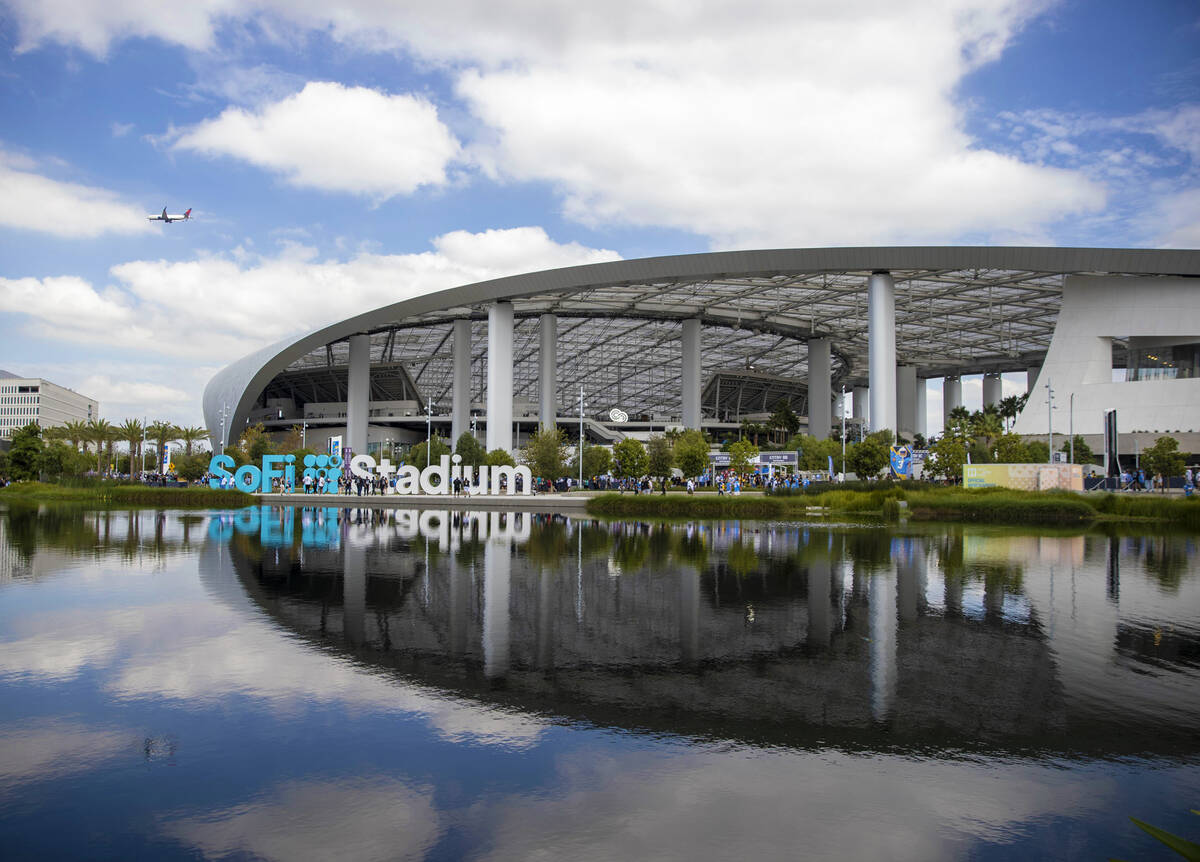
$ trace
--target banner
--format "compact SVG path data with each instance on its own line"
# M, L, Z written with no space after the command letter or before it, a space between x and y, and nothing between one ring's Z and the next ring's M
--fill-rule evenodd
M907 446L894 446L890 448L890 463L891 473L893 477L904 479L911 478L912 464L911 449Z

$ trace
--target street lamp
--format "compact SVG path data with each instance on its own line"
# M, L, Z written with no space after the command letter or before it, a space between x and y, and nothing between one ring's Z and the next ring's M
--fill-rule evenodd
M305 419L302 423L302 448L306 448L306 435L307 423Z
M1052 412L1054 408L1053 402L1054 398L1054 391L1051 385L1051 381L1048 377L1045 387L1047 391L1047 397L1046 402L1048 406L1047 414L1048 416L1048 444L1049 448L1048 463L1053 463L1053 421Z
M431 429L432 411L434 404L432 400L428 400L427 405L427 467L429 467L431 462Z
M844 478L845 474L845 461L846 439L845 412L846 405L845 400L846 389L844 383L841 388L842 394L840 405L841 421L841 428L842 468L840 473ZM799 464L797 464L797 471L799 471Z
M582 384L580 390L579 438L578 452L579 464L579 489L583 490L583 476L584 438L584 392Z

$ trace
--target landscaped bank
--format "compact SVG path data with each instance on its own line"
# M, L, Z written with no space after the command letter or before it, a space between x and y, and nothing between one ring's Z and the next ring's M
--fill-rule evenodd
M676 518L738 518L781 519L811 516L818 509L829 514L872 514L893 517L901 500L906 504L908 516L916 520L981 522L1005 524L1081 524L1101 520L1141 519L1200 529L1200 499L1106 494L1084 495L1065 492L1027 492L999 489L932 488L920 490L892 487L867 491L842 489L796 495L742 496L629 495L605 494L588 501L587 512L597 515Z
M241 507L255 503L254 496L235 490L217 490L201 487L155 487L133 484L100 483L79 487L36 482L21 482L0 489L0 502L68 503L73 502L101 506L119 505L124 506L148 506L178 508L220 508Z

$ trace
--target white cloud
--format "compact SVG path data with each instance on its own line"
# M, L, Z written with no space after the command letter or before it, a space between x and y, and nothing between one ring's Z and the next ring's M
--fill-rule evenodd
M179 132L172 148L241 159L281 175L291 185L364 195L379 199L410 193L422 186L444 184L447 166L459 153L459 144L439 120L434 104L412 95L392 95L361 87L348 88L336 83L310 82L298 93L266 105L256 112L236 107L228 108L218 117Z
M795 2L652 4L623 0L605 4L535 4L478 0L455 4L393 4L373 0L231 3L221 0L189 4L187 21L173 21L174 9L122 2L75 9L72 0L19 0L16 7L24 48L52 38L102 54L112 40L146 33L193 48L211 45L219 25L254 18L268 34L318 29L356 50L403 51L440 65L457 78L457 92L485 127L469 147L470 159L497 178L550 182L562 196L567 214L583 222L670 226L706 236L717 246L927 242L1038 236L1043 226L1099 210L1105 205L1105 188L1086 174L984 149L965 133L965 109L954 97L966 73L999 56L1016 32L1047 5L1047 0L859 0L847 3ZM442 182L456 145L427 103L405 97L310 83L302 93L254 113L235 109L184 133L175 146L237 156L278 172L296 184L383 197ZM396 157L393 140L413 159Z
M93 238L108 233L130 234L148 231L149 227L143 210L121 200L117 194L106 189L55 180L33 172L33 164L27 159L0 151L0 226L29 230L65 237Z
M207 812L162 824L166 834L198 849L206 858L221 859L242 855L265 860L328 859L369 860L422 859L442 831L431 787L413 787L391 778L373 777L346 780L318 780L283 782L271 788L269 793L232 808Z
M0 311L26 321L29 333L39 338L111 348L103 375L92 367L70 366L57 382L99 399L106 419L169 413L172 421L197 424L202 389L213 369L281 338L413 296L511 274L618 259L616 252L553 241L540 226L478 232L455 231L433 239L433 251L403 255L360 254L348 260L318 260L312 248L289 242L273 258L245 251L187 261L137 260L112 267L113 283L102 288L76 277L0 279ZM21 363L0 353L0 368ZM186 403L195 407L190 416L178 416ZM157 355L163 362L144 360L147 355Z

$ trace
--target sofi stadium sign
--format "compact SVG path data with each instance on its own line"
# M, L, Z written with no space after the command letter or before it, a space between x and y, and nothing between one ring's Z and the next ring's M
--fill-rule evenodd
M372 480L379 476L386 479L386 493L443 495L452 494L456 480L470 494L532 494L532 474L527 466L463 466L459 455L441 456L438 463L419 469L414 465L393 466L387 458L378 461L370 455L355 455L350 459L349 472L356 478ZM305 477L311 477L314 489L322 477L325 494L336 494L343 474L344 460L338 455L304 455L302 465L297 465L295 455L263 455L260 467L252 465L237 466L233 456L218 454L210 462L210 488L221 488L231 482L233 487L249 493L270 493L276 480L291 488L302 488ZM297 482L297 467L302 468Z

